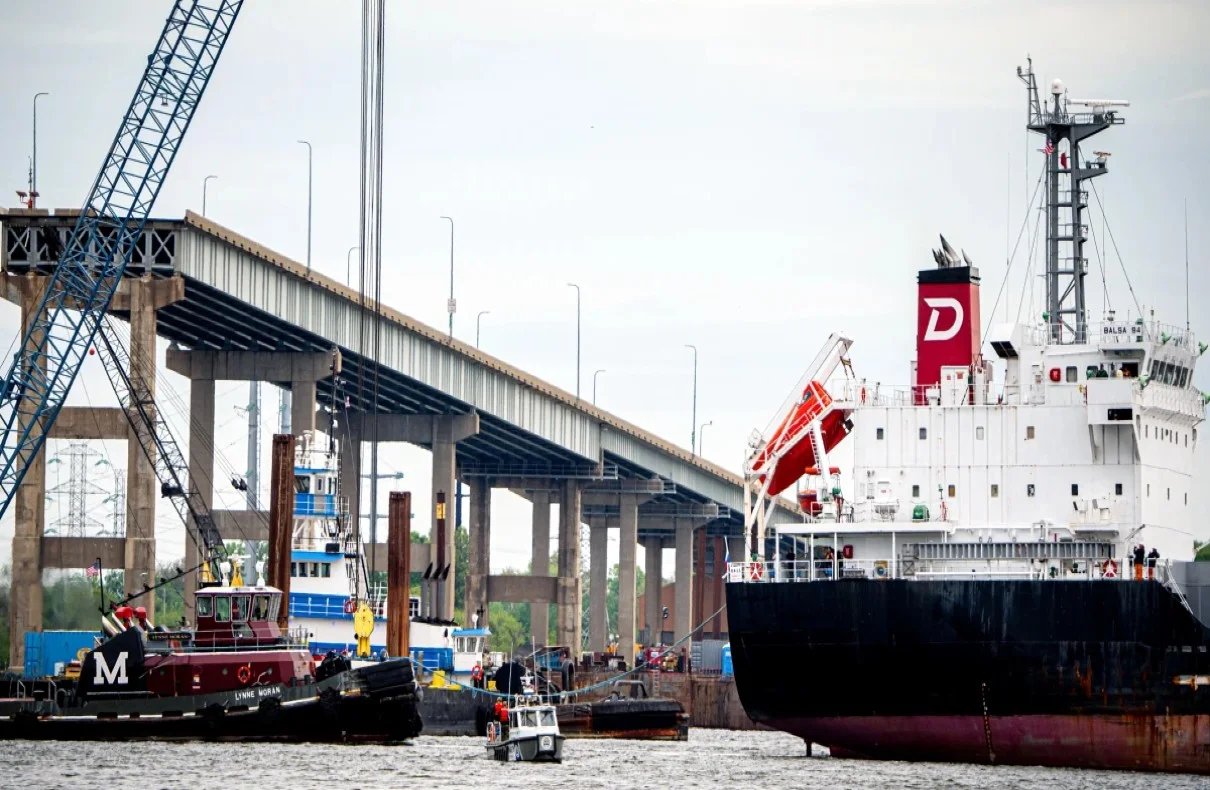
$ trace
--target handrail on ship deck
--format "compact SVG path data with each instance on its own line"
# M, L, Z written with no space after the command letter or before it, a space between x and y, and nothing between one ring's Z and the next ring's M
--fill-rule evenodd
M732 562L728 564L727 579L728 583L779 583L820 582L867 579L880 581L890 579L958 579L1011 578L1053 581L1135 581L1134 561L1131 557L1075 561L1085 569L1077 573L1061 573L1055 577L1049 574L1050 564L1028 565L1029 560L1015 559L930 559L926 560L895 558L849 559L835 556L831 559ZM1142 579L1164 584L1188 607L1183 594L1175 580L1169 560L1160 558L1153 567L1145 562L1142 567ZM945 565L962 567L937 569L933 567ZM1017 566L1001 570L994 566Z

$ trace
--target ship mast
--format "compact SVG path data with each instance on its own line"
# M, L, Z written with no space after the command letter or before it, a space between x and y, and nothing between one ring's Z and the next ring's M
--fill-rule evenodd
M1080 142L1114 125L1124 123L1113 108L1128 106L1129 102L1118 100L1069 100L1060 79L1052 80L1050 104L1041 103L1031 59L1025 69L1018 68L1018 76L1026 85L1029 104L1028 130L1044 136L1047 180L1046 201L1047 254L1046 261L1046 315L1051 343L1087 343L1087 317L1084 281L1088 263L1083 251L1087 230L1084 219L1088 196L1081 183L1106 172L1106 154L1098 153L1095 161L1081 161ZM1088 107L1084 112L1070 112L1071 104ZM1059 147L1062 140L1068 140L1068 151L1061 153Z

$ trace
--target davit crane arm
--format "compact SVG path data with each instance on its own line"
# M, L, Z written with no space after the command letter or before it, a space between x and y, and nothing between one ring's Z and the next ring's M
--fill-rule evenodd
M764 553L764 531L775 506L777 495L798 480L812 464L821 466L823 474L827 474L827 450L847 432L850 425L843 413L837 414L832 401L823 386L842 364L848 371L847 353L853 342L848 338L834 332L828 338L763 433L754 430L748 439L749 453L744 464L745 490L745 531L750 537L750 552L757 556ZM834 430L828 431L832 419L836 422Z

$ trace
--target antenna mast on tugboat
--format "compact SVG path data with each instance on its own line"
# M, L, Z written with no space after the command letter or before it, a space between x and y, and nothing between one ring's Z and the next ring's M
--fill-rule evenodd
M1128 100L1069 99L1060 79L1051 80L1049 104L1042 104L1031 60L1027 58L1027 68L1018 68L1018 76L1026 85L1029 104L1028 129L1043 136L1045 141L1043 152L1046 157L1046 310L1044 317L1048 324L1051 343L1087 343L1087 317L1084 281L1087 265L1083 249L1086 231L1083 216L1087 208L1086 193L1080 188L1083 182L1107 172L1107 157L1101 154L1095 161L1081 163L1079 146L1082 141L1112 126L1126 122L1114 108L1129 106ZM1074 113L1069 109L1073 104L1088 107L1086 111ZM1068 141L1068 150L1060 153L1059 146L1062 140ZM1060 191L1060 183L1065 179L1067 188Z

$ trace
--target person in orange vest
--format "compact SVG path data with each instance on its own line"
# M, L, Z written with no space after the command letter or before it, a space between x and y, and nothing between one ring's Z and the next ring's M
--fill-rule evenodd
M1143 571L1145 560L1145 550L1142 544L1137 544L1133 552L1134 576L1135 581L1143 581Z
M1147 555L1148 580L1154 580L1157 562L1160 555L1157 549L1154 546Z

